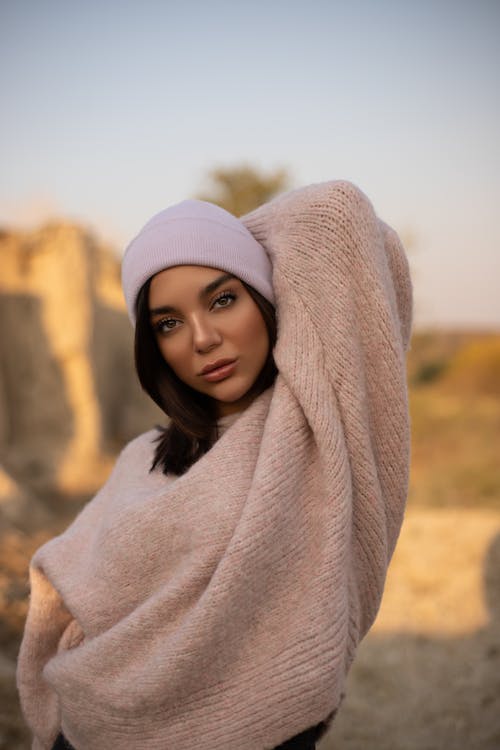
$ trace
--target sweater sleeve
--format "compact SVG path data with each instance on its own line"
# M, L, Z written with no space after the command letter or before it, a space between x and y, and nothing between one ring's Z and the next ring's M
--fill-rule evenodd
M409 345L412 316L412 287L407 259L397 234L379 219L366 195L349 182L335 181L293 191L243 218L246 224L269 253L273 266L273 283L276 291L279 332L275 355L279 371L300 403L312 405L307 416L314 432L321 432L324 422L338 423L349 462L352 493L351 557L353 574L350 582L352 615L361 636L369 629L378 609L386 570L399 533L407 494L410 447L405 355ZM310 371L304 375L303 361L310 362Z
M154 434L152 431L130 442L120 454L110 476L96 496L85 506L63 535L53 538L37 550L30 564L30 603L17 665L17 684L23 713L35 736L33 750L51 748L60 730L60 701L56 692L45 679L44 668L56 656L79 646L85 641L85 635L76 617L54 583L57 578L53 570L46 570L46 562L52 549L57 549L64 538L72 553L66 567L77 565L81 555L81 549L88 546L86 539L79 531L80 527L88 528L97 525L103 506L113 492L113 488L136 455L141 454L140 468L148 464L150 453L147 448Z

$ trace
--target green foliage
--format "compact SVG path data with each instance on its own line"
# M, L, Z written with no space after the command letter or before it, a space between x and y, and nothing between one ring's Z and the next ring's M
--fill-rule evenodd
M441 376L446 367L446 361L442 360L432 360L434 361L425 362L420 366L414 374L411 381L414 386L422 385L434 382Z
M209 174L211 185L208 191L196 195L198 199L209 201L224 208L236 216L240 216L260 206L278 193L287 189L289 184L289 177L286 169L279 169L269 174L265 174L248 165L229 168L220 167L212 169Z

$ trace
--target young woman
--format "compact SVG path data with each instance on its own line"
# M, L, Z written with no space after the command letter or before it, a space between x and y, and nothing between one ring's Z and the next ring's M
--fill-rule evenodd
M64 533L38 550L31 564L31 602L17 670L21 702L37 748L74 746L78 750L136 749L219 750L310 749L326 729L342 699L346 676L357 646L377 615L388 565L401 524L408 482L409 436L405 359L410 333L412 300L407 261L397 235L377 217L364 194L347 182L330 182L287 193L239 220L214 205L189 200L155 215L128 247L123 262L123 286L129 314L136 331L136 366L142 386L171 419L167 427L144 434L125 447L107 483Z

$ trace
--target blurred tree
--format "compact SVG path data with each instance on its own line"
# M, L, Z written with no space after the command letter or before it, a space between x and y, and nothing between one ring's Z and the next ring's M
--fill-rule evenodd
M278 193L287 189L289 185L289 175L286 169L278 169L268 174L263 173L248 165L243 165L235 167L220 167L212 169L208 175L211 185L208 190L196 195L198 199L212 202L224 208L236 216L240 216L258 207Z

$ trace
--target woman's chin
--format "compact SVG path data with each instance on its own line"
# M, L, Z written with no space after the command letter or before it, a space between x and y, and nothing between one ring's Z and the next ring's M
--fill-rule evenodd
M251 403L252 399L249 393L251 387L242 386L238 388L235 385L231 387L217 389L217 392L211 394L218 405L218 409L221 416L243 410Z

